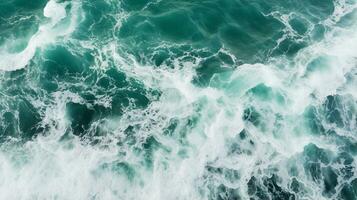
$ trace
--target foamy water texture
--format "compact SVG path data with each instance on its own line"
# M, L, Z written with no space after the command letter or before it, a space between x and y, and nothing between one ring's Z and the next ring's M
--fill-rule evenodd
M357 199L357 2L353 0L289 0L283 1L241 0L43 0L1 0L0 5L0 199L58 199L189 200L290 200Z

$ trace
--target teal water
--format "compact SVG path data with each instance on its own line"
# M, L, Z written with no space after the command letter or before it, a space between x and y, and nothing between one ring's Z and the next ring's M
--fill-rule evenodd
M75 199L172 200L176 199L241 200L308 200L332 199L345 200L357 199L357 3L353 0L270 0L30 0L1 0L0 5L0 199Z

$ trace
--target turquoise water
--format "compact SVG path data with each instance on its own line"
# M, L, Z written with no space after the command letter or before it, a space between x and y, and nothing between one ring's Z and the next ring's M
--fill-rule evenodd
M357 4L354 0L270 0L30 0L1 0L0 8L0 199L61 199L186 200L200 199L217 200L308 200L333 199L350 200L357 199Z

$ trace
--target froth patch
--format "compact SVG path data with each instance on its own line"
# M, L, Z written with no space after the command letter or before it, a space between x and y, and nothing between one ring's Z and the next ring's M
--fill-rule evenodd
M45 17L50 18L50 22L44 24L40 26L38 31L33 35L28 43L27 47L22 51L18 53L10 53L4 50L0 50L0 70L5 71L13 71L21 69L25 67L34 56L37 49L55 41L57 37L62 36L68 35L74 31L73 26L76 22L78 17L76 16L79 11L79 7L76 2L72 3L73 7L71 8L71 12L70 25L63 30L58 30L56 27L59 23L67 17L66 9L65 9L68 3L58 3L53 0L47 3L44 9L43 14Z
M45 7L43 13L45 17L50 18L51 18L52 22L52 24L56 24L57 23L61 20L65 18L66 16L65 4L63 2L62 4L58 3L57 2L52 0L53 1L49 1Z

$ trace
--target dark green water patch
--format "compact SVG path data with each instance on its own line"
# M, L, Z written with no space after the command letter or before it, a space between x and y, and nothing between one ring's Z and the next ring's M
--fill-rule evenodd
M109 41L113 39L112 37L116 31L115 27L119 22L115 15L121 12L119 8L119 2L108 2L101 0L84 0L82 3L82 8L84 12L84 20L80 23L78 27L73 34L73 37L82 40L87 40L96 41L96 44L104 44Z
M27 46L27 42L33 34L37 32L40 22L44 20L43 13L43 8L45 7L47 0L38 0L30 1L18 0L12 1L6 0L1 2L0 3L0 46L6 44L7 46L6 48L9 53L18 52L22 50Z
M357 179L355 179L349 183L345 183L339 195L340 198L344 200L353 200L357 199Z
M282 199L291 200L295 200L296 196L292 193L285 189L279 185L279 179L280 178L275 175L270 176L272 177L262 177L262 179L257 179L256 177L252 176L247 184L248 186L248 193L251 197L251 199L261 200L268 199L278 200Z

